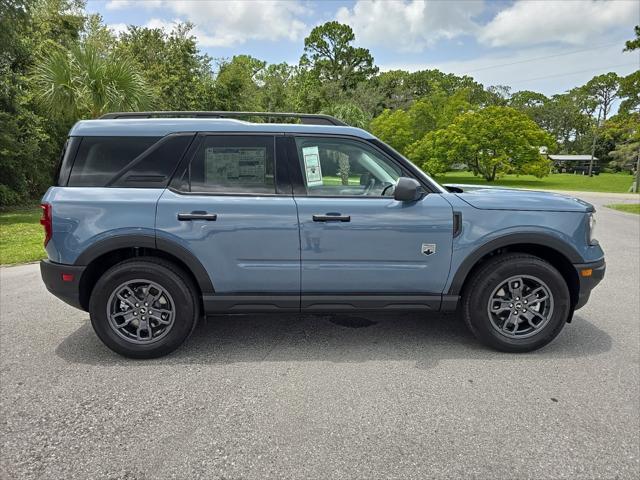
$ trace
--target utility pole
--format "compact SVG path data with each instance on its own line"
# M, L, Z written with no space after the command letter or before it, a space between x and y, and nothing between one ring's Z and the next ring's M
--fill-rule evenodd
M636 156L636 167L635 178L630 190L633 194L640 191L640 150L639 150Z
M601 114L602 112L602 106L599 108L597 122L594 132L590 161L588 174L591 178L593 175L593 168L595 151L598 132L599 132Z

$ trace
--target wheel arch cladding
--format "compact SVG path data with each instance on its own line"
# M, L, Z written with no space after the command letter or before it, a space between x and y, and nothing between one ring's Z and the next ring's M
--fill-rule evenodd
M193 254L183 247L166 239L158 239L149 235L124 235L106 239L91 246L80 255L74 265L83 265L87 267L82 277L80 285L80 302L83 309L87 309L93 288L101 275L110 268L121 261L141 256L162 258L172 262L187 274L199 291L195 293L201 300L203 295L213 294L215 291L209 275L201 263Z
M454 275L448 294L453 295L460 295L467 281L478 268L490 258L503 253L527 253L538 257L546 261L557 269L565 280L570 292L572 305L576 305L580 288L577 272L572 264L583 262L582 258L572 246L553 237L541 234L514 234L496 239L481 246L471 253L462 263Z

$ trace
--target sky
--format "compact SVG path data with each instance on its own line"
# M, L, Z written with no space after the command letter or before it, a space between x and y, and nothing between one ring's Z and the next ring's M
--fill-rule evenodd
M332 20L351 25L356 37L355 46L368 47L381 71L402 69L413 71L430 68L461 75L466 73L485 85L510 85L513 91L534 90L550 95L584 84L595 75L612 71L624 76L640 68L640 51L622 53L625 41L633 38L633 26L640 23L640 1L636 0L448 0L352 0L266 0L262 1L154 0L88 0L87 11L101 15L108 26L117 34L131 24L170 30L175 22L188 21L194 24L194 32L201 50L214 58L228 58L238 54L248 54L271 63L297 63L303 52L303 41L313 27Z

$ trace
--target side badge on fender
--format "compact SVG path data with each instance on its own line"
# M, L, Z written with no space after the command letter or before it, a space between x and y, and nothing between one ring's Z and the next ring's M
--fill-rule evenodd
M422 244L422 253L427 256L429 256L435 253L436 253L436 244Z

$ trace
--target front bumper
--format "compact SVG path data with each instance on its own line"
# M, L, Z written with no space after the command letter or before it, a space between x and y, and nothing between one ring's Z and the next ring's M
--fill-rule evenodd
M42 279L48 291L66 303L74 307L84 310L81 304L80 297L80 288L81 278L86 266L75 266L55 263L48 260L41 260L40 267Z
M574 264L575 269L576 268L579 280L579 293L577 302L574 309L576 310L584 306L589 299L592 289L601 282L605 275L606 265L604 258L595 262L580 264ZM587 276L582 275L591 269L591 274Z

